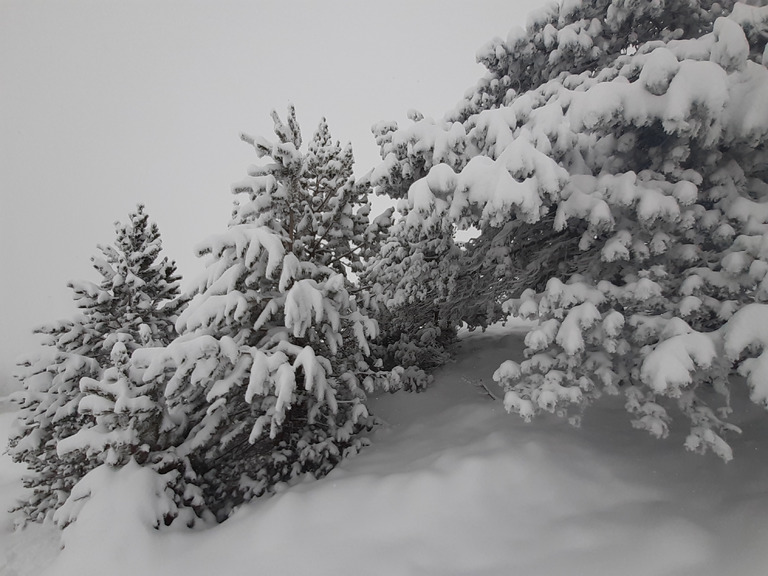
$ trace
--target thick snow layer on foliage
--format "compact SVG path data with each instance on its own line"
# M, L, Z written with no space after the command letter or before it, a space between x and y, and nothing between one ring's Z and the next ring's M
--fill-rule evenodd
M13 534L6 518L0 538L0 573L17 576L162 575L207 576L211 574L337 575L480 575L517 574L553 576L578 574L644 576L681 574L759 576L768 564L768 502L766 498L768 427L755 411L739 423L745 433L732 443L737 457L727 465L714 456L702 457L679 450L685 431L673 428L666 441L658 441L627 425L621 400L596 407L577 430L558 417L543 417L530 424L507 416L502 406L474 384L485 383L495 395L491 371L509 356L520 360L523 346L521 329L493 327L489 332L465 335L456 362L438 372L435 385L425 393L382 395L372 405L385 423L373 436L373 445L319 481L302 482L270 498L252 501L223 524L190 531L180 526L164 531L154 531L159 484L151 471L133 465L96 477L76 522L64 532L65 549L59 553L56 529L34 525ZM19 492L19 468L4 455L0 461L0 499L5 507ZM9 425L11 413L0 414L2 429Z
M768 300L768 185L766 181L768 118L768 68L764 65L768 35L768 6L750 7L730 1L676 0L653 2L559 0L530 17L527 30L488 43L477 56L489 71L441 123L414 116L412 126L376 126L383 164L373 174L374 188L398 197L403 218L391 228L401 243L384 253L383 273L374 276L389 292L386 301L407 311L432 306L436 324L483 326L510 312L541 321L526 339L528 361L504 365L495 375L504 386L506 407L526 419L545 411L579 419L579 411L624 387L633 425L666 438L672 418L684 417L692 427L683 445L698 452L714 451L728 461L732 455L727 443L739 426L731 423L730 393L746 379L753 401L764 405L768 394L766 343L738 313L750 305L765 307ZM452 229L478 228L479 237L461 248L450 243ZM451 158L434 153L438 141L450 142Z

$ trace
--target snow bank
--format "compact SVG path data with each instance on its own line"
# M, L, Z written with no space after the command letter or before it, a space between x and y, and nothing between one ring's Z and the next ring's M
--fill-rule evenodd
M184 574L188 576L272 574L277 575L483 575L516 574L556 576L578 574L644 576L677 574L758 576L768 561L768 503L765 498L767 426L759 416L740 423L745 433L734 442L735 460L726 466L716 458L703 458L680 451L680 431L671 430L669 441L656 441L628 426L620 399L588 415L578 430L559 419L546 416L529 425L511 417L482 388L472 385L481 381L493 392L492 372L505 358L521 358L524 330L515 326L465 334L458 360L437 374L437 384L424 394L382 394L371 405L387 423L373 436L373 446L319 481L301 483L243 508L224 524L190 532L180 526L158 532L151 527L155 514L145 506L158 491L152 473L135 466L109 472L79 512L79 519L63 533L66 547L44 573L48 576L118 576ZM38 575L56 552L55 533L39 527L12 535L5 523L0 541L0 574ZM18 493L18 470L4 456L0 463L0 493L6 498L8 483Z
M4 365L0 365L0 401L7 396L16 391L19 390L19 384L10 374L10 370L6 370Z

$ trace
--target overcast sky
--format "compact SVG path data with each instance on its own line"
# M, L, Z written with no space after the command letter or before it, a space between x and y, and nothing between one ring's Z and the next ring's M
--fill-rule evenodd
M284 112L289 101L295 103L306 141L324 115L335 138L354 143L358 175L373 167L379 158L369 127L380 119L404 122L410 108L440 118L484 72L474 59L478 49L495 36L505 37L512 25L524 25L528 12L543 0L472 0L290 1L32 0L0 1L0 378L9 373L16 358L37 348L31 329L42 323L71 317L76 311L66 282L75 279L100 280L88 261L98 245L114 241L114 224L142 201L161 230L166 254L177 262L187 281L202 270L193 255L193 245L227 226L231 204L230 185L245 175L248 165L257 161L252 149L238 139L239 132L271 136L270 110Z

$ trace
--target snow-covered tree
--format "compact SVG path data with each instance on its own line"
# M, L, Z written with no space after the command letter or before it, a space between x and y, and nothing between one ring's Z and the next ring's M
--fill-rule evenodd
M384 162L370 174L377 192L399 200L398 210L408 215L393 226L379 253L363 274L363 284L368 287L378 307L378 318L382 324L381 355L388 367L400 366L403 370L399 384L408 389L421 389L429 383L428 371L448 360L450 347L456 340L456 329L463 314L455 305L455 288L465 277L462 268L463 253L454 240L455 224L432 214L430 206L410 206L402 199L407 195L409 186L426 173L433 164L431 149L439 149L443 154L435 162L445 162L459 169L463 160L461 139L451 138L457 134L443 134L435 123L412 110L408 115L415 123L410 129L400 130L395 122L382 122L372 127Z
M156 449L160 433L161 395L130 378L128 360L130 353L141 347L168 344L175 336L174 322L185 300L179 297L179 280L174 263L161 256L161 239L157 224L150 222L142 205L130 215L128 224L116 223L116 239L113 245L99 246L101 255L90 259L101 278L99 284L86 281L69 283L79 314L71 320L43 326L36 331L46 337L42 351L20 363L19 378L25 388L19 397L20 413L9 441L10 453L15 461L26 464L32 473L24 481L31 492L19 506L29 520L41 521L63 505L75 485L91 470L103 463L122 466L131 456L144 461L149 451Z
M502 310L540 319L539 325L527 336L527 360L502 364L495 376L506 388L505 407L528 418L540 411L577 412L603 394L623 393L634 425L660 437L666 436L675 409L691 424L685 447L698 452L713 451L726 460L732 458L726 437L737 429L728 422L731 389L741 384L735 373L745 376L753 401L768 406L768 388L763 377L768 339L760 319L766 312L768 203L768 69L768 8L726 1L676 0L649 2L563 0L532 15L527 26L487 45L478 56L489 72L442 122L415 117L410 127L385 126L378 129L383 161L371 178L375 188L401 198L402 219L394 229L432 243L453 229L477 228L481 235L466 247L459 270L474 275L478 291L472 313L486 309L486 321L497 320ZM451 278L435 280L448 295L463 293ZM406 296L416 283L407 283L393 293Z
M191 458L204 488L207 505L222 520L235 506L301 474L324 475L346 455L356 452L366 441L359 435L370 423L364 393L381 375L370 356L369 340L378 335L377 323L364 313L354 294L348 272L361 272L363 259L373 254L381 230L387 229L387 215L369 223L368 183L354 181L352 149L332 141L324 119L305 151L293 107L284 122L273 112L276 140L242 136L266 162L249 170L249 178L233 187L236 199L229 230L202 243L197 252L207 258L207 270L176 325L182 336L167 347L143 351L132 357L144 370L145 383L164 381L169 402L185 411L185 439L178 450Z

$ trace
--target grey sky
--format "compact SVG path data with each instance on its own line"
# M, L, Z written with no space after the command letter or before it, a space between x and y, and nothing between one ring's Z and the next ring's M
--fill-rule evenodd
M9 372L15 358L36 348L32 326L71 316L76 311L65 283L72 279L99 280L88 261L99 243L112 243L114 220L124 220L136 203L143 202L163 233L165 253L177 261L186 283L202 269L193 256L193 245L227 226L231 202L229 188L257 158L238 137L239 132L271 135L270 109L284 113L288 101L295 104L306 138L312 134L321 116L327 116L333 137L354 143L359 174L374 166L379 157L369 127L379 120L405 121L407 109L416 108L428 116L441 117L484 72L474 59L477 49L495 36L505 37L512 25L523 24L530 9L543 4L543 0L321 1L314 2L102 0L98 1L0 0L0 379Z

